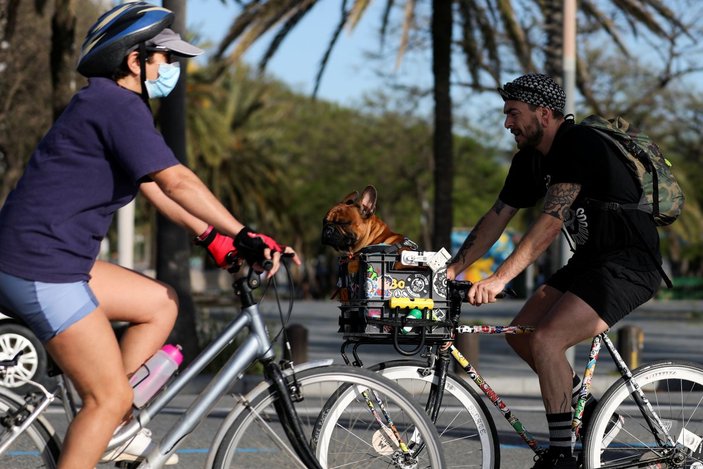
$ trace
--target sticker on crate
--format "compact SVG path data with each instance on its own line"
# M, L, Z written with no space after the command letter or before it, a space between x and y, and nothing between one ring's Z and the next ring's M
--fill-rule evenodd
M427 273L389 274L381 275L373 265L369 265L366 279L365 298L381 298L388 299L393 297L400 298L423 298L428 296L431 288L435 287L430 285L430 277ZM440 289L442 285L442 281L439 277L443 276L445 288L446 292L446 268L444 271L435 276L435 283Z

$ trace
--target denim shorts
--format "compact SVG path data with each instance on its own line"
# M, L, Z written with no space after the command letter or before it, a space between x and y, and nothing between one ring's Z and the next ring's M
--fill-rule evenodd
M27 280L0 272L0 310L7 315L23 321L42 342L46 342L78 321L96 309L99 303L87 283L83 281L68 283L47 283Z

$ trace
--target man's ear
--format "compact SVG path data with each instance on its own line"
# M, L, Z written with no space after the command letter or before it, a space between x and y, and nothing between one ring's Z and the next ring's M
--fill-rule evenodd
M543 127L547 127L549 123L549 122L553 120L553 114L551 110L545 107L538 107L538 116L539 120Z

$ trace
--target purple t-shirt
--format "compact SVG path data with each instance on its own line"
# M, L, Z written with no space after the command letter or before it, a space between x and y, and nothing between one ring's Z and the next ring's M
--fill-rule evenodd
M140 182L149 179L149 174L179 163L154 126L152 114L138 94L118 86L114 81L104 78L91 78L89 84L75 95L64 112L37 146L21 178L0 212L0 270L15 276L36 281L63 283L89 279L89 273L99 252L101 241L106 234L116 210L131 201L137 193Z

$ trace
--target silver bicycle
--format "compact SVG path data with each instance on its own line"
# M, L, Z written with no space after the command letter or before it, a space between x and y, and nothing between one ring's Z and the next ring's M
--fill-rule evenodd
M438 434L434 425L409 394L396 384L376 373L349 366L331 366L332 360L294 365L290 362L276 363L272 343L252 292L260 286L260 277L251 270L249 275L238 277L233 284L235 294L241 303L241 311L200 355L168 384L113 437L108 448L116 448L136 435L216 357L224 352L242 330L248 329L249 333L183 415L155 445L155 449L142 460L122 467L160 468L219 401L232 407L213 440L206 463L207 468L330 468L360 466L367 468L445 468ZM61 400L69 420L76 414L77 406L69 389L70 383L59 374L57 390L50 391L38 383L31 383L37 390L22 397L0 386L0 468L55 468L60 452L61 439L43 414L52 402ZM264 380L245 395L227 394L231 386L257 360L264 364ZM329 399L334 399L339 389L353 389L351 398L347 395L343 406L337 406L333 420L319 414ZM0 375L18 364L19 357L0 362Z

